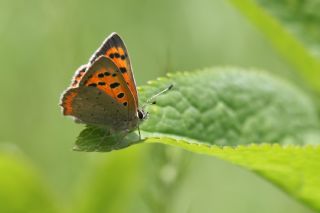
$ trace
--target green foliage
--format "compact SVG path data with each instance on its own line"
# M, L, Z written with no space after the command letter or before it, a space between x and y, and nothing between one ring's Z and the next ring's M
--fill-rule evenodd
M159 98L156 105L149 107L150 117L140 128L145 131L176 135L199 140L210 144L227 145L234 145L265 142L276 143L308 143L304 138L318 130L319 123L315 106L308 96L292 85L261 71L247 70L236 68L213 68L187 73L187 72L174 74L156 81L141 89L142 96L149 97L158 90L173 82L174 86L173 90Z
M221 212L309 212L309 206L319 212L319 135L319 123L320 101L317 108L314 103L320 100L309 89L320 92L319 29L319 3L315 0L272 0L228 0L243 13L238 13L223 0L175 1L166 0L149 2L137 1L61 1L34 1L26 2L3 0L0 4L0 44L3 50L0 57L2 69L1 110L1 143L10 142L18 146L28 158L16 152L0 152L0 212L204 212L208 211ZM192 73L172 74L141 88L141 103L150 96L174 82L175 86L171 92L158 98L157 105L148 107L150 118L141 126L143 141L139 141L136 131L119 141L121 135L106 137L103 130L89 127L82 131L76 143L75 150L107 152L122 149L109 153L88 153L72 152L70 146L81 127L62 117L57 105L58 98L69 83L73 71L81 64L86 63L89 56L106 36L113 31L120 33L128 46L138 85L171 71L180 70L194 70L203 67L221 65L234 65L238 67L257 67L287 80L245 68L221 68L205 69ZM242 16L248 17L258 28L253 28ZM269 39L280 55L275 52L263 36ZM249 171L273 183L267 184ZM302 201L306 206L292 200L290 196ZM109 8L120 8L124 12L119 15L119 10ZM107 12L96 12L107 7ZM143 144L138 146L129 146L137 143ZM110 17L117 17L114 23Z
M320 7L320 2L316 0L311 0L299 1L301 0L285 1L283 0L277 1L257 0L257 3L280 22L282 26L283 26L302 42L307 49L316 57L320 60L320 28L319 30L320 17L319 13Z
M320 23L320 20L318 10L320 3L314 0L302 1L295 0L293 1L282 1L246 0L230 0L234 5L248 17L250 21L257 25L261 30L270 40L278 51L292 64L296 67L299 73L306 81L308 86L309 86L319 93L320 93L320 65L319 48L320 32L318 27Z
M17 153L0 150L0 169L1 173L0 178L0 212L29 213L51 213L58 212L51 195L49 195L48 190L44 185L38 174L34 170L26 161L23 157L17 157Z
M320 168L319 160L320 148L314 144L320 144L319 123L315 106L308 96L292 85L262 72L232 68L213 68L190 73L178 73L152 82L147 86L141 88L142 101L158 90L172 83L174 84L174 89L157 100L157 105L149 107L150 117L141 127L145 142L156 142L173 145L184 148L190 151L215 156L247 168L253 171L277 185L292 196L303 201L314 208L320 210L320 196L313 196L320 193L320 183L318 179ZM83 131L90 131L90 135L81 133L82 151L87 151L83 145L87 143L88 147L92 146L92 138L101 138L94 151L106 151L104 143L108 144L107 140L101 141L102 129L96 136L93 126ZM279 145L255 145L239 146L239 144L262 143L264 142L275 143ZM284 146L288 144L313 144L306 147L298 146ZM217 145L226 146L223 149ZM134 139L131 143L137 143Z
M190 73L178 73L151 83L140 90L142 102L153 94L173 83L175 87L166 94L158 98L156 105L149 107L150 117L140 128L146 132L180 136L186 137L202 141L204 143L223 145L233 145L265 142L286 144L290 143L299 144L314 143L314 137L317 137L319 122L317 118L316 109L312 102L307 96L292 85L262 72L251 71L235 68L213 68ZM76 148L80 151L110 151L121 146L126 147L131 143L135 143L137 139L136 133L131 134L120 143L116 143L114 138L103 138L104 131L90 126L82 132L78 138ZM132 139L134 135L136 139Z
M94 152L92 151L101 152L106 152L110 151L124 148L135 143L138 143L139 137L136 133L129 134L126 138L123 134L120 134L106 135L106 131L103 129L97 128L93 126L87 126L80 134L77 139L75 145L73 149L76 151L81 151Z
M250 170L267 179L285 191L290 195L303 202L307 205L319 211L320 211L320 146L294 146L296 145L281 146L277 144L272 145L268 144L252 145L232 147L223 147L206 145L202 143L191 142L187 140L161 137L163 138L150 138L145 141L149 143L161 143L180 147L193 152L201 154L209 155L234 163Z

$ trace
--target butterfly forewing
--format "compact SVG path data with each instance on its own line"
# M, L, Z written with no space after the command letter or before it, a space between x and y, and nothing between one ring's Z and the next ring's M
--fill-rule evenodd
M99 56L103 55L110 58L113 61L120 71L133 96L135 105L137 109L138 105L138 97L133 73L128 52L123 41L118 34L114 33L112 33L103 43L101 47L95 52L91 58L89 63L94 63L94 62Z
M136 116L137 109L134 103L134 98L123 77L120 71L111 59L104 56L100 56L90 67L86 72L81 81L79 85L80 87L84 86L91 87L95 87L111 97L116 101L126 107L130 117L132 116Z
M81 80L84 75L85 72L87 68L87 65L81 65L76 71L74 76L72 80L71 87L77 87L79 84Z
M88 64L80 66L73 77L70 87L63 93L60 104L62 106L64 115L72 116L78 121L87 124L104 127L117 132L127 132L136 129L139 123L139 118L137 112L141 113L138 109L138 98L135 81L128 52L122 39L116 33L112 33L103 43L101 47L96 51L90 59Z

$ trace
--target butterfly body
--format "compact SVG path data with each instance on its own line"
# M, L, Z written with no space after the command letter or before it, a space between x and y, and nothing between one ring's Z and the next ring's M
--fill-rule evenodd
M141 121L146 118L146 113L138 108L138 96L135 82L128 53L123 41L116 33L112 33L103 43L101 47L96 51L90 59L88 64L82 66L77 70L70 87L62 94L60 105L62 106L64 115L74 117L76 121L87 124L104 128L112 133L126 133L136 129Z

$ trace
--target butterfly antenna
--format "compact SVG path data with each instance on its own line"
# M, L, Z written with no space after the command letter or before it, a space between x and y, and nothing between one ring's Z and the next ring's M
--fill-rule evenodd
M147 105L152 105L156 103L154 99L170 90L173 88L173 84L172 84L166 88L158 93L154 95L146 101L144 105L142 107L143 110Z

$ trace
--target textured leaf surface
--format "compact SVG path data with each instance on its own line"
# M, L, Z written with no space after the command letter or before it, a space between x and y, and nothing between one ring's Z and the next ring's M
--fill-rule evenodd
M165 95L158 97L156 105L152 105L147 109L150 114L149 118L139 127L146 132L186 137L198 140L204 143L222 145L234 145L265 142L286 144L290 143L297 144L314 143L319 136L318 131L319 123L315 106L308 96L284 80L279 80L263 72L251 71L235 68L214 68L190 73L186 72L174 74L150 83L140 89L142 103L148 98L169 85L174 83L174 88ZM117 135L112 138L104 138L104 130L88 126L80 135L76 143L76 150L83 151L110 151L128 146L138 139L137 133L132 133L121 143L117 143L118 137ZM109 139L108 143L103 142Z
M319 43L320 39L320 28L319 30L320 18L319 13L320 5L319 1L315 0L300 1L298 0L289 1L279 0L268 1L264 0L230 0L236 7L248 17L250 21L257 25L261 30L271 41L280 53L287 58L287 60L297 67L300 74L315 91L320 92L320 47Z
M234 68L215 68L189 73L178 73L151 83L151 85L143 87L141 91L144 97L148 97L170 84L174 83L174 89L166 94L158 98L157 104L149 107L150 117L141 127L142 131L155 132L181 136L196 139L206 143L222 145L234 145L265 142L276 143L297 143L302 144L312 142L304 138L313 137L319 124L316 109L310 99L303 93L286 81L277 79L266 73L257 71Z
M286 81L277 79L265 73L251 70L251 71L235 68L214 68L188 73L177 73L150 83L140 89L142 103L149 97L171 84L174 84L174 89L157 99L157 104L147 108L150 113L150 118L140 126L144 142L156 142L178 146L197 153L212 155L242 166L253 171L277 185L292 196L308 204L312 207L320 210L320 204L319 164L319 148L316 144L320 143L319 128L319 122L315 106L309 97L297 88ZM92 138L96 139L104 133L100 129L96 135L94 128L90 127L83 131L77 142L77 149L81 151L110 151L120 147L111 145L106 141L97 143L92 150ZM125 146L138 142L130 136L126 140ZM258 145L266 142L270 145ZM137 138L136 133L132 135ZM248 145L254 143L257 145Z

